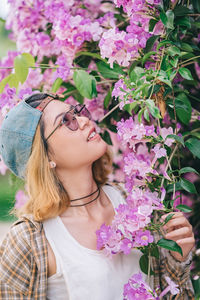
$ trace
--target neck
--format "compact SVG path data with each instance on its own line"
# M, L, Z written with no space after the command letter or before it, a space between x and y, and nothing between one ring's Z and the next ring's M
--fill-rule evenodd
M97 190L97 185L93 177L92 170L91 166L83 169L79 168L79 170L69 170L71 171L63 170L64 171L57 170L57 172L58 176L61 181L71 200L84 197L92 193ZM79 205L81 206L73 207L68 207L67 211L71 210L70 214L72 211L81 212L88 212L95 207L100 200L100 196L94 201L89 204L86 204L90 201L94 199L98 194L98 190L96 193L86 198L81 199L73 202L72 200L71 204L74 205Z

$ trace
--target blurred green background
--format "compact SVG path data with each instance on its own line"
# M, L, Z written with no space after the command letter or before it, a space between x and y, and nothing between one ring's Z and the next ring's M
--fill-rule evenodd
M16 191L20 188L22 184L21 181L13 177L9 171L8 170L5 176L0 175L0 221L14 221L15 218L9 214L10 210L13 208L15 201L15 195ZM0 19L0 59L6 56L8 50L15 50L16 48L15 43L10 40L9 41L8 34L9 36L9 31L5 30L4 26L5 26L4 22L6 22L2 19Z

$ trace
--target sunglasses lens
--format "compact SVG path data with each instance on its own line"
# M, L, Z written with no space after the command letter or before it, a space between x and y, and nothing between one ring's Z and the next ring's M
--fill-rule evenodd
M63 118L63 122L65 125L65 126L74 131L78 129L78 123L75 117L72 113L68 112L66 112Z
M86 117L91 120L91 115L90 113L85 106L86 105L77 104L79 105L76 105L75 109L76 113L78 116L82 116Z

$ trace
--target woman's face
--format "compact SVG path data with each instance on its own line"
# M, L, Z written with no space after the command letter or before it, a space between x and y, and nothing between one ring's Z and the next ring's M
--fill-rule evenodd
M87 117L75 115L78 123L79 127L75 132L66 127L64 124L56 130L48 140L48 147L50 150L50 159L56 162L57 167L61 169L65 168L72 169L78 168L86 165L90 165L96 160L102 156L106 151L107 145L98 134L92 139L88 141L88 137L91 129L95 128L95 123L87 118ZM59 115L66 112L70 109L70 105L57 100L54 100L49 103L45 109L43 114L43 118L45 125L45 130L44 135L46 139L49 135L62 120L63 115L56 117Z

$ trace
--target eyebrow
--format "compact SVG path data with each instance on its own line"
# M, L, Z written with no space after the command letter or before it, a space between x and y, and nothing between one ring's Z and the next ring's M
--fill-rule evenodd
M55 117L53 125L55 124L57 119L61 116L65 114L65 112L63 112L59 114Z
M70 107L68 111L62 112L55 117L53 125L55 125L56 122L59 117L64 115L65 113L70 111L70 109L71 111L73 107L71 104Z

